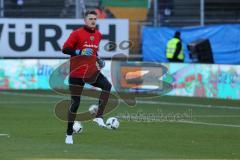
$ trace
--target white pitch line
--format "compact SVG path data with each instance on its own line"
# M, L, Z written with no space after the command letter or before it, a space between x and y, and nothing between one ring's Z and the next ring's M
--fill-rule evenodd
M184 123L193 124L204 125L213 126L228 127L236 128L240 128L240 125L226 124L212 123L203 122L193 121L175 121L178 123Z
M146 101L138 100L137 102L144 104L156 104L171 105L181 106L190 107L194 107L209 108L213 108L228 109L234 109L238 110L240 109L240 105L239 107L225 106L209 105L196 104L190 103L180 103L172 102L156 101Z
M41 101L25 101L27 102L19 101L12 101L14 102L8 101L1 101L0 104L44 104L57 103L57 101L49 101L45 102Z
M157 122L172 123L183 123L197 125L202 125L213 126L224 127L239 128L240 128L240 125L228 124L211 123L206 122L192 121L183 120L167 121L156 121L156 119L148 119L148 121L140 121L143 122L147 122L148 124L149 120L151 122ZM132 121L130 120L128 120L120 118L123 121ZM139 122L137 121L136 121L132 120L134 122Z
M187 103L179 103L173 102L155 101L147 101L137 100L138 103L145 104L160 104L167 105L184 106L197 107L212 108L229 109L240 109L240 107L224 106L206 105L199 104ZM202 122L192 121L177 121L175 122L182 123L196 124L203 125L214 126L229 127L240 128L240 125L223 124L213 123ZM24 94L16 93L4 92L0 92L0 94L13 95L25 96L34 97L40 97L57 98L67 98L59 95L53 95L35 94ZM0 136L3 136L10 137L8 134L0 134ZM91 100L93 100L93 98L90 98L86 97L86 99ZM123 102L123 100L120 101ZM9 103L8 101L7 103ZM33 103L35 103L34 101ZM48 101L47 103L49 103Z
M240 115L192 115L193 118L240 118Z
M5 137L9 138L11 136L8 134L0 134L0 137Z
M55 95L45 94L41 94L27 93L22 94L20 93L15 93L4 91L0 91L0 94L7 95L13 95L20 96L33 97L37 97L52 98L64 98L64 96L60 95Z
M0 101L0 104L51 104L49 103L54 104L55 104L59 101L46 101L48 102L40 101L27 101L29 102L17 101L12 102L6 101ZM192 115L193 118L240 118L240 115ZM82 101L81 104L88 104L91 102L86 101Z
M196 107L207 108L211 108L228 109L234 109L238 110L240 109L240 105L239 107L225 106L209 105L198 104L190 103L178 103L174 102L158 101L150 101L146 100L146 101L141 100L137 100L137 103L144 104L155 104L170 105L190 107ZM2 91L1 90L0 94L11 95L15 95L31 97L38 97L55 98L60 98L65 99L66 97L67 96L58 95L54 95L38 94L32 94L26 93L22 94L18 93L14 93ZM84 99L89 100L94 100L94 98L84 96ZM122 100L120 100L120 102L125 102Z
M25 101L27 102L20 101L16 101L12 102L8 101L0 101L0 104L55 104L59 102L60 101L46 101L48 102L40 101ZM86 101L81 101L81 104L89 104L89 102L85 100Z

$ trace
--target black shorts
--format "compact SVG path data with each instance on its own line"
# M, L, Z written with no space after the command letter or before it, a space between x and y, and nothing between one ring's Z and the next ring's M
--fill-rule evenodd
M70 77L69 79L69 83L71 94L74 87L75 88L74 86L79 86L84 87L85 83L89 84L95 87L100 88L103 90L109 91L110 88L111 90L111 84L105 76L100 72L98 75L90 80L88 80L81 78L76 78Z

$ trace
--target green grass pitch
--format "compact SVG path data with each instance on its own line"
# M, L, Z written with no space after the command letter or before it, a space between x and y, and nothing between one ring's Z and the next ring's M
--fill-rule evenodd
M17 159L23 160L82 159L240 159L240 108L239 101L219 100L198 98L176 97L165 97L143 100L136 107L132 108L123 103L113 112L104 117L119 116L120 120L120 128L116 130L110 130L99 128L91 121L83 122L84 128L83 133L74 135L74 145L68 145L64 144L66 123L59 120L54 116L53 111L54 105L62 98L49 91L32 91L19 92L0 91L0 160ZM93 102L83 98L80 111L86 110ZM159 120L155 117L160 112L163 118ZM141 119L140 115L148 116L148 119ZM177 115L183 117L176 119Z

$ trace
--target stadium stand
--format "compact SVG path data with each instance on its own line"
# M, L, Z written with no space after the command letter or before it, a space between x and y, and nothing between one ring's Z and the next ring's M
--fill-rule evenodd
M146 24L144 22L146 21L147 15L147 0L140 0L142 1L134 0L128 0L128 3L126 3L126 1L117 0L113 1L107 0L103 0L102 3L105 6L114 14L116 18L125 18L129 19L130 26L129 31L130 40L133 42L133 48L131 49L131 53L135 54L139 54L140 52L141 39L140 35L141 29L142 24Z
M227 1L223 0L205 0L205 24L218 24L235 23L239 23L240 19L240 10L239 12L240 5L240 1L238 0L231 0ZM200 21L200 1L180 0L174 0L173 12L170 16L164 17L163 23L160 25L167 26L190 26L199 25Z
M52 1L44 0L28 0L24 1L24 4L20 6L18 5L17 4L15 0L5 0L4 3L4 13L5 17L24 18L75 18L75 0L50 0ZM87 9L94 9L98 7L100 2L98 1L100 0L92 0L90 1L85 1L85 5Z
M192 1L178 0L174 0L172 14L169 16L163 18L162 23L161 25L168 26L188 26L199 25L200 13L199 11L200 7L200 2L198 1ZM161 11L162 10L158 11L161 12Z
M140 34L142 26L149 25L151 26L153 23L153 7L149 8L148 3L154 1L142 0L141 1L135 0L126 0L128 1L116 0L113 1L109 0L85 0L84 4L87 9L95 9L99 7L103 7L109 11L117 18L125 18L129 19L130 31L129 36L134 45L130 52L133 54L137 54L141 53L141 34ZM4 0L4 17L25 18L75 18L76 16L75 9L76 11L75 0L26 0L23 5L17 5L16 0ZM164 14L164 8L163 6L170 2L165 0L159 0L158 3L159 11L159 15L164 15L158 17L159 26L179 27L188 26L198 26L200 23L200 1L180 0L171 0L172 9L171 10L171 14L167 15ZM220 24L239 23L240 19L240 0L231 0L227 1L221 0L205 0L205 24Z
M65 3L64 8L61 13L60 17L67 18L75 18L75 0L65 0ZM92 0L90 1L84 1L84 4L81 5L85 5L81 7L84 7L88 9L94 10L95 9L100 5L100 1L98 0Z
M60 16L60 14L64 7L64 0L50 0L52 1L46 0L26 0L22 6L18 6L16 2L17 1L9 0L5 0L4 3L4 15L5 17L24 18L56 18Z
M239 11L240 5L240 1L238 0L230 0L226 1L222 0L206 0L206 5L205 9L206 15L206 24L213 24L232 23L239 23L240 21L240 9Z
M44 0L26 0L23 5L17 5L16 0L4 0L4 17L33 18L74 18L75 16L75 0L50 0L52 1ZM125 1L117 0L113 1L107 0L98 1L100 0L89 0L84 2L87 9L92 9L97 8L101 3L112 11L119 18L130 18L130 20L139 21L145 21L146 19L147 0L138 1L136 0L128 0L127 3ZM239 23L240 19L240 0L231 0L227 1L221 0L205 0L205 16L206 24L238 23ZM161 25L166 26L190 26L199 25L200 17L200 1L196 1L174 0L173 3L172 14L164 17L161 21ZM153 12L153 8L149 8L148 20L152 21ZM163 5L166 1L159 0L159 6ZM159 8L159 14L163 12L161 6Z

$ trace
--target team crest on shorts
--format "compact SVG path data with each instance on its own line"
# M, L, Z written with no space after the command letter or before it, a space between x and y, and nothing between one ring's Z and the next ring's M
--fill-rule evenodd
M90 36L90 40L93 41L94 41L95 37L94 39L94 36Z

